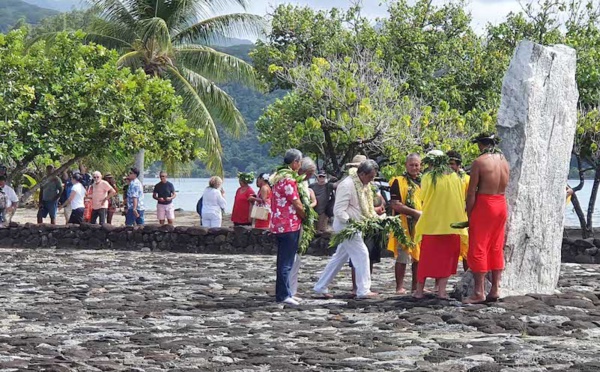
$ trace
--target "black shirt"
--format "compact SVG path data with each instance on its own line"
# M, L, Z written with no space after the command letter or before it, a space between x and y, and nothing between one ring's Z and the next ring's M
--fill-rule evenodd
M159 198L166 198L170 197L175 193L175 189L172 183L168 182L164 183L160 182L155 185L153 192L153 194L157 194L158 199ZM172 203L172 200L164 202L162 201L158 201L159 204L167 205Z

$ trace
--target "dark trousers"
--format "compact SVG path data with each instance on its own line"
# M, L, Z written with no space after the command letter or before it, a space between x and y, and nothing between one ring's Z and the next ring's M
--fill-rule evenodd
M300 234L300 230L295 232L291 232L279 234L275 234L278 245L276 277L276 301L280 302L292 296L291 294L289 282L290 274L298 248Z
M93 209L92 211L91 222L92 224L96 224L99 217L100 220L100 224L102 225L106 223L107 212L107 208L103 208L99 209Z
M84 208L80 208L76 209L73 209L71 213L70 218L68 222L70 224L79 224L83 223L84 217Z

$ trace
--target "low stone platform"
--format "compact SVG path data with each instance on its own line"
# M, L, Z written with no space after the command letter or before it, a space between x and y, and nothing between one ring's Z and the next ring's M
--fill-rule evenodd
M0 257L0 369L19 371L321 371L381 370L396 371L600 371L600 299L600 271L593 265L564 264L561 284L562 294L550 296L526 296L507 298L497 304L468 306L456 302L431 299L420 301L393 295L393 259L384 259L375 269L373 289L383 293L380 299L358 301L347 299L350 286L348 268L342 271L332 289L337 296L334 300L310 299L310 288L326 263L327 257L305 257L300 279L300 290L305 300L298 308L284 307L272 301L275 258L270 256L182 254L108 251L1 249Z

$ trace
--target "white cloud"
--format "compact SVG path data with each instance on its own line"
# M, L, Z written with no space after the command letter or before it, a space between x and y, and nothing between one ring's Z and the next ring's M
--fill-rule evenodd
M517 0L473 0L467 7L473 17L472 25L476 31L480 32L484 30L486 25L491 22L495 24L501 22L510 11L518 12L521 8ZM350 0L294 0L290 1L280 0L253 0L248 10L252 13L264 15L279 4L286 3L309 6L316 9L328 9L334 7L342 8L346 9L354 3ZM362 4L363 8L362 13L369 18L385 17L387 14L387 8L386 4L380 5L383 1L377 0L364 0ZM434 0L434 4L443 4L444 0Z

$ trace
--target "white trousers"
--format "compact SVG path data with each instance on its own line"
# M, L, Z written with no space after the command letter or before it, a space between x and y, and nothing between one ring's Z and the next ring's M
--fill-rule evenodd
M202 214L202 226L210 228L221 227L222 221L222 217L216 214L212 213L208 213L206 214Z
M290 291L291 295L294 296L297 294L298 284L299 270L301 266L301 256L297 254L296 254L294 259L294 263L291 270L289 279Z
M369 265L370 265L368 250L362 238L362 234L356 234L353 238L345 241L338 246L336 251L329 261L320 277L319 281L314 285L314 291L321 293L328 293L327 287L345 264L351 259L355 270L357 289L357 297L365 296L370 292L371 282Z

